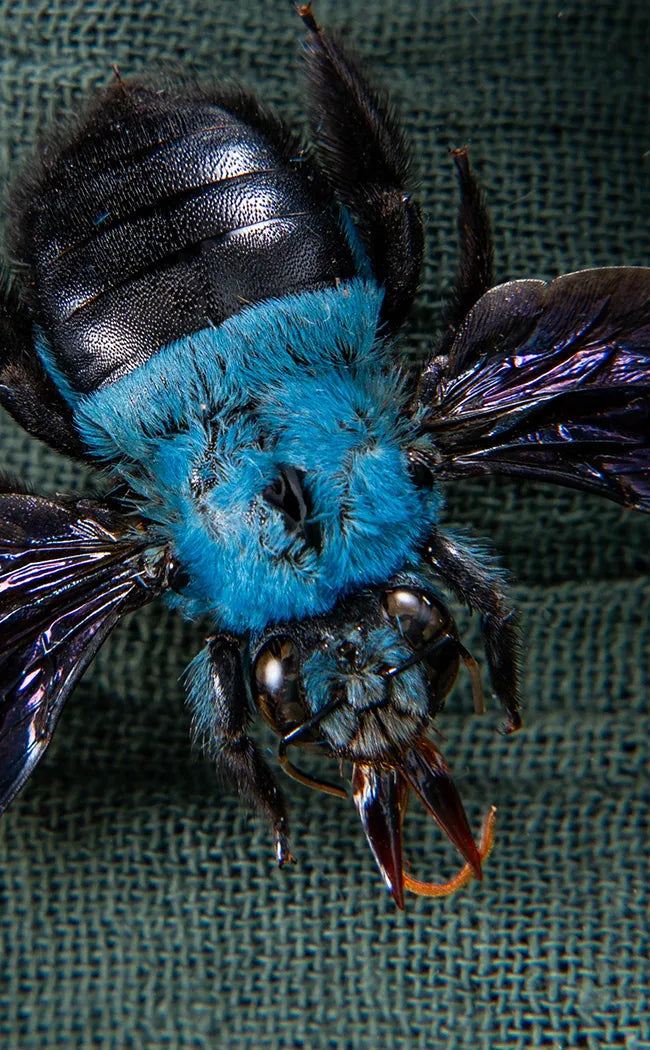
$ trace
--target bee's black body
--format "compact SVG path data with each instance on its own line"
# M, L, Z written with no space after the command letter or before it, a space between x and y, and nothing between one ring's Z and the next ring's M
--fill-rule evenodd
M29 305L56 347L55 362L74 388L87 394L143 364L156 350L210 323L217 325L250 303L332 284L357 272L350 247L335 219L333 195L318 179L295 139L245 94L171 89L161 91L158 84L129 85L128 91L118 80L70 141L46 153L41 172L32 181L14 232L13 254L27 267L36 291Z
M408 147L386 97L371 86L358 61L302 8L308 31L309 106L317 149L309 153L283 124L243 91L117 79L81 118L46 141L33 168L11 198L10 251L17 272L0 309L0 401L28 431L61 451L110 467L113 490L104 503L41 499L6 481L0 494L0 810L11 802L49 743L61 706L95 651L122 615L162 593L188 617L210 616L215 630L187 674L196 732L238 785L272 820L279 862L289 858L284 801L248 730L254 705L280 736L280 758L289 773L313 783L287 759L289 744L310 744L353 766L353 793L369 843L398 905L406 888L427 892L402 870L401 822L409 789L420 797L478 875L487 847L477 850L446 764L426 735L463 661L472 674L476 707L482 702L477 670L436 590L441 585L481 614L490 677L513 730L520 727L516 630L501 578L472 548L441 529L438 482L471 474L516 473L584 488L650 510L650 270L623 267L579 272L552 281L513 281L493 288L493 249L488 211L463 149L454 154L461 186L460 263L446 318L446 332L415 389L402 377L391 347L415 296L424 254L420 207L410 194Z

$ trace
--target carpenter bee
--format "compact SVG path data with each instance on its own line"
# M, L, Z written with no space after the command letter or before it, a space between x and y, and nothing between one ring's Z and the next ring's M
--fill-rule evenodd
M306 64L314 145L309 150L249 92L224 87L117 78L73 123L51 135L10 197L10 271L1 307L0 402L30 434L104 472L107 496L95 500L41 498L7 477L0 482L0 810L9 805L47 748L63 703L99 647L124 615L161 595L186 618L210 617L214 631L186 673L196 735L242 794L270 818L278 863L291 859L285 802L248 729L256 710L278 735L280 764L296 779L345 797L341 787L306 773L291 748L312 749L351 772L351 791L372 852L398 907L406 893L445 894L480 872L492 838L491 817L476 844L448 766L428 734L463 663L471 675L476 710L482 710L480 675L442 598L446 590L481 615L490 680L513 732L521 726L515 623L498 571L441 525L440 483L469 475L510 474L575 486L646 511L650 509L650 269L621 267L494 285L492 236L486 204L464 149L453 154L460 185L460 259L441 341L416 384L401 367L394 344L416 294L425 249L420 207L411 194L408 145L388 101L341 39L322 30L308 6L298 9L307 31ZM466 864L450 883L422 883L404 872L401 832L407 797L413 791L458 849Z

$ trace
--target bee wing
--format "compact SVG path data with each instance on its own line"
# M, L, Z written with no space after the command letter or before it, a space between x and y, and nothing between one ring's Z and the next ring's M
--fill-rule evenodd
M422 375L414 410L423 430L432 436L437 452L426 464L437 477L448 478L484 473L501 473L541 479L599 493L627 506L650 510L650 268L621 267L586 270L562 276L551 282L521 280L499 285L482 296L460 326L447 356L435 358Z
M35 767L49 743L63 703L106 637L122 616L152 599L165 585L165 556L151 554L130 524L101 505L85 501L64 503L23 493L0 493L0 813L8 806Z

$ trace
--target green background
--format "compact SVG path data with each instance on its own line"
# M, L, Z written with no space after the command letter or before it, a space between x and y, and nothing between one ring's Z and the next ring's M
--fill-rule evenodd
M511 741L495 733L501 715L492 704L484 720L472 718L468 682L462 678L441 722L446 749L475 826L491 801L498 805L498 837L483 882L442 903L409 898L407 913L398 915L380 882L352 806L289 784L298 867L281 873L274 868L268 830L219 785L208 763L191 750L180 674L200 645L201 632L155 605L130 618L111 638L62 715L54 743L21 796L0 823L0 1046L12 1050L47 1047L312 1048L455 1047L459 1048L650 1048L646 710L650 645L650 526L644 517L565 490L496 481L460 484L448 492L448 517L490 540L512 573L524 633L525 730ZM428 261L406 349L423 354L436 331L455 260L455 184L446 149L468 143L493 208L499 277L549 276L591 265L648 263L650 255L649 8L646 0L549 3L353 0L344 7L320 0L319 20L344 27L398 102L414 146L428 231ZM1 181L26 158L39 126L113 75L168 65L243 79L297 123L301 118L300 25L285 1L183 0L6 0L1 6ZM28 479L37 492L83 491L88 477L26 436L5 416L0 419L1 467ZM421 878L453 873L458 862L432 823L414 805L409 816L409 857ZM467 643L481 657L476 627L461 616Z

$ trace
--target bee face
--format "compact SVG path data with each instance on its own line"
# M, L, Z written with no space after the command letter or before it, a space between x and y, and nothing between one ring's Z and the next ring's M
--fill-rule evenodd
M326 745L332 755L353 761L390 764L414 742L440 707L456 676L459 663L457 633L451 616L426 584L420 581L395 582L386 587L368 589L354 599L340 604L332 614L296 625L288 625L285 632L266 633L253 654L252 691L261 715L279 735L286 736L315 718L316 726L299 737L302 744L317 742ZM329 714L319 718L327 707Z
M426 730L455 680L462 650L453 619L423 578L402 577L339 604L332 614L266 634L254 648L251 685L260 714L281 738L278 755L287 772L302 782L341 795L340 789L302 773L287 759L287 745L318 746L332 757L352 762L351 787L362 826L386 883L399 907L403 907L404 877L400 834L409 792L414 791L466 860L466 872L480 877L481 852L474 843L462 803L442 755L426 737Z

